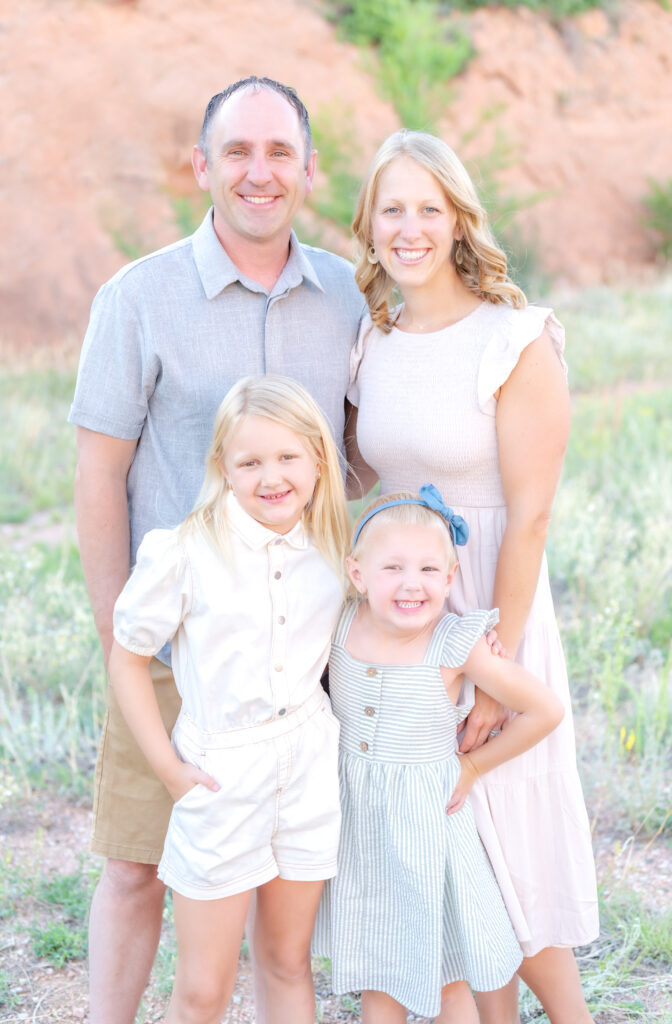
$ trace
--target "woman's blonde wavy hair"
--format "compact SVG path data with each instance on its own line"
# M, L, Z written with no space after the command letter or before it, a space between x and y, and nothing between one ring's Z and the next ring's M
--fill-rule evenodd
M306 444L321 469L311 501L304 511L303 523L311 532L316 546L344 580L344 556L348 548L350 529L339 454L328 425L317 404L302 385L292 379L277 375L242 378L226 395L216 414L211 445L206 460L206 473L196 504L182 525L182 533L200 532L226 557L230 556L229 531L225 509L227 494L230 488L223 471L224 456L231 436L243 419L249 416L264 417L289 428Z
M387 137L374 157L360 191L352 226L358 249L355 277L368 305L373 323L386 333L391 330L395 318L388 305L395 283L379 262L371 265L366 256L372 243L372 216L381 174L392 161L403 156L409 156L436 178L456 212L458 225L462 232L461 247L463 259L459 266L455 261L455 245L451 255L451 260L458 275L469 289L483 299L494 304L508 303L517 308L527 306L526 296L508 277L506 256L497 244L487 222L487 215L479 200L472 182L462 163L451 148L439 138L425 132L402 130Z

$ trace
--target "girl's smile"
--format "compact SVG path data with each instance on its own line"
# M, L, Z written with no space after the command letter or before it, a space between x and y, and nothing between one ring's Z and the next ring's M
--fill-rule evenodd
M407 637L409 633L415 635L433 627L437 619L444 615L444 603L457 568L449 557L445 528L438 521L436 526L373 522L368 528L370 532L364 539L359 557L348 559L348 571L356 589L366 597L370 616L382 632Z
M277 533L287 533L299 522L307 505L312 497L319 471L317 460L301 438L285 425L262 416L247 415L232 433L223 458L224 474L240 505L255 520Z

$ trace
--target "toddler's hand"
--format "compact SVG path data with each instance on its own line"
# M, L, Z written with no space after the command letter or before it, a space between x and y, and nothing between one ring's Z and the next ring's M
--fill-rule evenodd
M462 808L471 789L478 776L478 772L472 763L471 758L467 755L462 755L460 759L461 771L459 779L446 807L446 812L448 815L457 812Z
M176 769L169 780L164 779L164 784L175 803L184 796L193 788L199 784L216 793L221 788L214 778L199 768L188 763L178 762Z
M485 638L487 643L490 648L491 654L504 658L509 658L509 654L499 640L496 629L492 629L486 634Z

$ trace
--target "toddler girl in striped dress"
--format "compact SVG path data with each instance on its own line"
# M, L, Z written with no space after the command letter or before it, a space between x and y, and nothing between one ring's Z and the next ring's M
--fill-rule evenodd
M492 656L484 637L498 619L497 611L473 611L463 616L444 614L444 603L458 567L454 545L467 543L468 525L445 506L437 489L427 484L418 495L403 493L381 497L359 519L347 568L356 599L346 604L336 630L330 662L330 697L341 726L339 769L343 820L337 874L325 887L314 939L314 952L331 957L335 993L361 991L363 1024L405 1024L407 1010L446 1023L479 1024L472 991L491 991L508 983L521 962L521 953L488 860L477 833L467 794L478 776L536 744L558 724L564 712L558 699L514 661ZM456 733L473 702L474 683L516 713L505 728L469 754L457 755Z

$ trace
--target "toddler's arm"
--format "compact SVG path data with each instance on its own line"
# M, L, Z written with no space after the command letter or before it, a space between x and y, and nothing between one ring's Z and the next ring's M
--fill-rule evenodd
M198 783L214 791L219 790L220 786L212 777L197 767L181 761L173 748L162 721L149 669L150 657L141 656L128 651L114 640L109 661L109 678L123 715L133 735L151 767L165 786L173 800L177 801Z
M453 813L461 808L476 778L535 745L555 728L564 717L564 709L559 699L535 677L515 662L501 658L493 658L483 638L473 648L463 668L467 676L486 693L517 713L498 735L490 738L486 744L461 756L461 776L446 808L448 813Z

